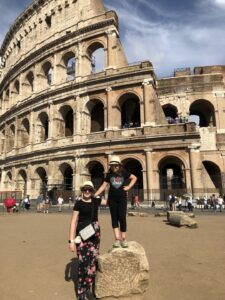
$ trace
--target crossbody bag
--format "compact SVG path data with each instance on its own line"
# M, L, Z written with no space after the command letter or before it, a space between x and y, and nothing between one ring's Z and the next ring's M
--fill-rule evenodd
M94 216L94 203L92 200L91 207L91 222L81 230L80 229L79 234L83 241L85 241L91 237L95 234L95 230L93 225L92 224Z

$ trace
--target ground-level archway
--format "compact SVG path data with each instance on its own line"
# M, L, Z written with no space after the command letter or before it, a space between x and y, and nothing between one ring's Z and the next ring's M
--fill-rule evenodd
M137 181L134 187L129 191L128 195L128 199L129 201L131 200L133 196L138 195L139 197L139 201L143 201L144 194L143 187L143 178L142 167L141 163L137 160L132 158L127 158L129 159L124 159L122 162L125 170L126 170L137 177Z
M87 166L89 173L91 176L91 180L93 183L96 190L99 188L102 183L104 179L104 168L102 164L100 162L96 161L91 161Z
M160 188L160 199L165 201L168 199L168 195L171 193L175 195L176 196L180 196L186 193L186 183L185 168L183 162L177 157L173 156L169 156L164 158L159 162L158 167L159 172Z

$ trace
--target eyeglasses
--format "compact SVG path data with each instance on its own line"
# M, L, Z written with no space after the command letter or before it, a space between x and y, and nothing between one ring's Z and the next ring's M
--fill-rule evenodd
M91 192L89 193L93 192L93 190L88 188L85 188L81 190L84 192Z

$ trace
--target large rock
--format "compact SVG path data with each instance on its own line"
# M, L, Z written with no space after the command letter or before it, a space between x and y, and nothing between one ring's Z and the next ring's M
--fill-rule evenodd
M168 211L167 216L168 222L172 225L179 227L184 226L191 228L197 228L198 226L196 221L188 215L181 211Z
M121 300L140 300L144 299L144 294L148 287L149 283L149 266L145 251L143 247L138 243L133 241L128 243L128 248L116 248L112 249L109 253L99 256L98 262L99 270L96 277L96 294L97 298L101 299L114 300L114 299Z

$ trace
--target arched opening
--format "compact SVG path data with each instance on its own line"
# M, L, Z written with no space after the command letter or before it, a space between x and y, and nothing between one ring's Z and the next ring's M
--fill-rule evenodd
M27 175L25 171L24 170L20 170L17 177L17 181L16 186L17 184L17 189L19 189L22 193L22 197L26 197L25 196L27 193Z
M26 146L29 142L29 141L30 125L28 119L26 118L22 120L21 124L21 128L20 132L21 136L21 144L22 146Z
M172 156L170 156L165 158L160 161L158 166L159 170L160 188L161 200L162 198L165 202L167 199L169 194L173 194L177 196L179 196L183 195L186 191L186 187L185 168L183 163L179 158Z
M9 152L10 151L12 150L14 146L15 136L15 126L16 125L12 124L9 129L8 145L9 150L8 148Z
M69 164L65 163L64 163L59 167L61 168L59 168L63 177L63 183L62 181L63 189L64 190L70 190L70 192L73 188L73 172L72 168Z
M206 187L207 191L213 193L217 192L222 193L222 178L220 168L214 163L210 161L204 161L202 162L205 170L206 171L208 176L204 176L204 173L202 179L204 182L204 187Z
M104 59L105 61L105 54L104 47L101 43L95 42L97 43L94 43L90 46L89 47L87 51L88 55L91 65L91 72L94 73L100 72L104 70L105 64Z
M85 124L86 132L87 133L93 132L104 131L104 106L102 102L100 100L94 99L95 100L90 100L86 105L85 109L85 113L83 115L83 124Z
M39 121L40 119L38 134L39 132L40 137L40 141L42 142L47 140L48 139L49 131L49 119L47 113L43 112L39 114Z
M100 163L96 161L93 161L89 163L87 167L91 176L91 180L93 183L96 190L99 188L102 183L104 179L104 168L101 163Z
M133 188L128 192L128 198L131 202L132 197L138 195L139 199L139 201L143 201L144 197L143 184L143 177L142 166L138 160L130 158L123 160L123 163L122 161L125 170L126 170L137 177L137 181Z
M121 128L131 128L140 127L140 102L139 98L135 95L131 93L129 93L124 95L119 99L119 103L121 110Z
M74 126L73 115L73 111L71 107L67 105L60 108L60 112L63 118L64 122L64 135L65 137L72 136L74 133Z
M90 117L90 132L93 132L104 131L104 106L102 102L98 100L92 100L87 103L87 109L89 113Z
M45 196L47 192L48 177L47 176L46 170L42 167L38 167L35 172L37 174L38 178L37 177L38 184L36 185L38 189L37 193L42 192Z
M52 76L53 70L52 66L50 62L45 62L47 63L44 63L42 67L44 75L46 79L47 84L50 86L52 83Z
M199 118L199 126L202 127L214 127L216 126L215 115L215 111L214 107L209 101L205 100L197 100L191 104L190 109L189 115L193 117L194 116Z
M20 84L18 80L16 80L14 84L14 89L16 94L19 94L20 92Z
M6 175L4 185L5 185L5 189L12 190L13 190L12 183L12 174L9 170Z
M168 104L166 104L162 106L164 113L169 124L173 124L177 123L178 115L177 107L173 106L175 105Z
M66 68L66 73L68 82L69 81L74 79L76 75L76 63L75 54L73 52L69 52L67 53L63 56L63 58L64 64Z
M31 71L27 74L26 78L30 87L31 92L35 91L34 90L34 75L32 71Z

